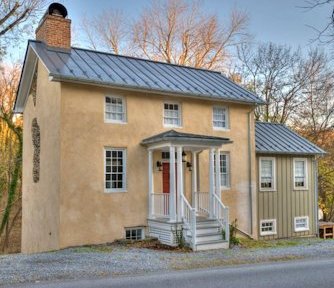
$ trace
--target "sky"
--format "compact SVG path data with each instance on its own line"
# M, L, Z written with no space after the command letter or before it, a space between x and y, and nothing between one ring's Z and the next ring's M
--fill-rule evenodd
M247 13L249 17L249 32L254 36L256 41L263 42L269 41L280 44L285 44L293 47L307 48L318 44L310 44L311 40L315 38L317 34L310 26L315 27L320 29L327 23L330 13L328 5L310 11L301 7L306 5L306 0L202 0L201 7L205 13L214 13L219 17L220 21L226 21L231 10L236 8ZM126 16L134 17L152 1L150 0L57 0L67 8L69 17L77 34L80 30L80 23L83 15L98 15L106 9L118 9L123 11ZM24 56L25 45L15 53L20 58ZM83 42L79 46L86 46Z

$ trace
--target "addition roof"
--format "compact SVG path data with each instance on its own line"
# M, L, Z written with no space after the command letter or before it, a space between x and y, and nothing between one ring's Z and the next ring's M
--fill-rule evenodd
M326 152L317 146L296 133L291 130L283 124L278 124L263 122L256 122L255 131L256 152L260 154L286 154L309 155L325 154Z

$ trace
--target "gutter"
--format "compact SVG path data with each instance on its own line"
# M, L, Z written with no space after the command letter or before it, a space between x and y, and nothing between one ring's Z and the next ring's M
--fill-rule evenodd
M250 207L249 211L250 227L250 235L254 234L253 233L253 205L252 200L253 202L252 189L252 158L251 139L251 116L254 111L255 107L254 107L247 113L248 117L248 167L249 187L249 195Z

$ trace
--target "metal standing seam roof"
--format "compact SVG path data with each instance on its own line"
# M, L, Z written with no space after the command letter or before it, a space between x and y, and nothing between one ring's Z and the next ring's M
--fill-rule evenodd
M141 144L144 145L149 145L164 142L184 143L195 144L205 144L205 146L213 145L214 146L219 146L223 144L233 143L230 139L221 137L203 135L188 133L179 132L174 130L170 130L150 137L143 140L142 140Z
M325 154L326 152L314 144L299 135L291 130L283 124L278 124L263 122L256 122L255 129L255 137L256 151L257 153L278 154L293 154L308 155Z
M49 75L56 81L67 81L80 82L124 88L148 91L169 93L222 100L237 102L256 104L263 104L264 102L254 94L238 85L224 76L219 72L166 63L131 57L118 55L72 47L70 50L48 47L43 42L30 40L28 45L32 48L48 69Z

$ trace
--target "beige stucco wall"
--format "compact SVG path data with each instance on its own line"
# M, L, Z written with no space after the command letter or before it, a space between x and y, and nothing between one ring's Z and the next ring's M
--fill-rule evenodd
M257 188L258 198L258 221L269 219L276 219L277 227L277 235L261 236L259 230L259 237L263 239L272 239L316 235L316 219L315 210L316 204L315 195L314 158L310 156L306 157L300 157L292 155L258 155L256 164L259 168L260 157L274 157L276 165L276 187L275 191L260 191L259 187ZM293 161L294 157L307 159L308 184L308 188L303 190L295 190L293 187ZM299 232L294 232L294 217L298 217L301 216L309 216L309 231ZM257 176L259 173L258 167L257 169Z
M37 92L37 102L35 108L31 94L28 99L24 110L23 155L22 216L22 253L28 253L51 250L59 248L59 208L60 156L60 83L49 82L47 72L42 63L38 63ZM40 128L41 144L40 151L40 179L38 183L34 183L32 177L33 148L31 131L32 121L36 117Z
M230 111L230 131L213 131L212 126L212 105L217 103L200 100L162 96L143 93L116 91L111 89L63 83L61 99L61 168L60 207L60 231L59 235L60 247L64 247L83 244L108 242L124 237L124 227L139 226L145 226L147 222L148 184L147 150L139 143L145 138L170 129L163 128L163 100L177 101L182 104L183 127L179 131L194 133L227 137L235 142L226 146L222 149L231 153L231 190L223 192L223 202L230 207L231 219L238 218L240 228L249 233L251 223L249 215L248 158L247 125L248 113L252 108L246 105L228 104ZM127 193L104 193L104 159L103 151L104 147L116 147L127 148ZM104 96L115 94L125 96L127 109L127 124L112 124L104 123ZM207 175L208 171L207 153L203 152L200 157L200 186L202 191L208 191ZM161 192L162 173L154 169L155 192ZM190 194L191 173L186 169L185 173L186 177L185 182L188 199ZM254 159L254 129L251 130L252 152ZM253 182L255 181L255 160L253 164L252 172ZM160 157L156 152L154 162ZM252 200L256 206L255 195Z

